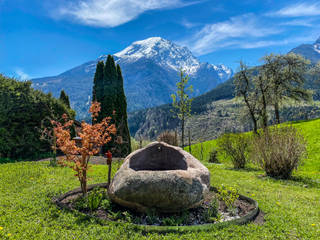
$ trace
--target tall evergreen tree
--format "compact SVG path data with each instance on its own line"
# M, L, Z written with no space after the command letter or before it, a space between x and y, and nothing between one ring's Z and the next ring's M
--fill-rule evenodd
M103 61L99 61L97 64L96 71L94 76L93 89L92 97L92 101L97 101L97 99L98 97L101 101L101 97L103 96L103 87L104 65Z
M59 100L63 102L61 103L64 103L69 109L70 107L70 103L68 95L66 94L64 90L61 90Z
M103 62L98 62L94 78L93 95L92 99L101 103L101 111L96 121L100 121L106 117L112 117L112 122L116 124L117 130L117 136L114 136L113 140L111 141L104 147L103 152L110 150L114 150L114 155L125 156L131 152L130 134L129 132L127 120L127 106L126 99L123 87L123 79L120 67L119 65L116 66L114 59L111 55L108 55L105 65Z
M116 114L116 120L118 132L118 136L121 136L122 140L122 144L119 147L119 151L122 156L124 156L130 153L131 151L131 145L130 134L128 126L127 115L127 105L126 98L124 90L123 78L120 66L118 64L116 68L117 69L117 73L116 104L116 110L115 108Z

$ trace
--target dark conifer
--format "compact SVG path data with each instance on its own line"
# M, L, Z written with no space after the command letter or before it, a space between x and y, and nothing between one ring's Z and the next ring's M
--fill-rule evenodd
M61 90L60 97L59 96L60 102L61 100L63 104L64 103L69 109L70 107L70 103L68 95L66 94L64 90Z

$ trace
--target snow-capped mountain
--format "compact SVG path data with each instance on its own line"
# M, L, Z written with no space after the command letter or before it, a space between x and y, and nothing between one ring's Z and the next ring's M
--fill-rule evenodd
M182 69L190 78L190 82L193 86L195 96L205 93L232 76L232 70L224 65L214 65L207 63L202 63L185 47L179 46L172 42L159 37L153 37L144 40L135 42L118 53L113 54L117 64L121 66L124 78L124 85L128 103L128 111L151 107L171 102L170 95L175 91L176 83L179 79L179 73ZM95 60L83 64L65 72L57 76L33 79L33 86L46 92L52 92L54 96L58 96L62 88L69 94L72 107L77 111L77 117L80 119L86 116L92 90L92 83L97 61L105 61L107 55L102 55Z
M308 59L313 63L316 63L320 61L320 36L316 41L315 43L311 44L303 44L291 50L291 52L293 52L301 55Z

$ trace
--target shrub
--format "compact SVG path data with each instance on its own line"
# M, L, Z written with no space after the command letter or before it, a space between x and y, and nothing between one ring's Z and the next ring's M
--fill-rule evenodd
M235 202L239 197L238 190L232 187L227 187L223 185L221 185L218 189L218 198L226 204L227 208L230 212L234 214L235 212L235 208L234 204Z
M265 131L255 138L253 145L252 157L253 161L260 165L265 171L267 175L276 178L288 179L292 174L293 170L297 168L300 163L305 156L306 152L306 143L303 137L297 130L297 129L291 126L285 126L283 127L271 127Z
M175 132L171 131L165 131L161 133L157 138L158 141L161 141L174 146L178 146L178 141L177 134Z
M234 166L234 168L244 168L248 160L249 138L247 135L243 134L236 134L228 133L230 134L225 134L219 138L218 139L217 141L218 149L223 152L226 156L230 158Z
M219 159L217 157L218 151L215 149L213 149L213 150L209 152L209 162L212 163L219 163Z
M51 147L49 143L40 139L41 133L37 129L41 128L42 120L46 118L54 119L58 119L63 113L67 114L69 118L74 119L75 112L67 107L60 101L57 99L53 98L51 94L45 94L32 88L30 81L24 82L17 81L11 78L8 78L0 74L0 158L9 158L15 160L21 159L26 160L34 160L41 156L41 154L51 152Z

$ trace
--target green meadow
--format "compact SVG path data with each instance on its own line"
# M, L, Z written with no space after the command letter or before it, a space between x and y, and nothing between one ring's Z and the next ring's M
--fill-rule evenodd
M253 165L243 170L234 170L229 162L220 155L221 164L208 163L209 151L215 147L215 140L203 142L204 155L203 162L211 173L211 185L218 186L222 184L236 187L241 194L248 196L258 201L261 210L265 215L265 221L262 225L251 223L241 226L230 226L219 230L178 234L172 233L168 234L144 233L134 230L130 224L119 225L112 222L106 225L101 225L96 221L71 212L58 209L51 201L53 197L78 187L79 183L71 169L59 167L49 167L47 162L28 162L6 163L0 165L0 239L19 239L23 240L36 239L182 239L314 239L320 239L320 120L302 122L295 122L294 126L301 130L308 143L308 157L293 175L292 180L277 180L265 176L263 171ZM103 165L92 165L89 172L90 178L89 184L107 182L107 167ZM192 146L192 153L200 160L200 143ZM116 173L116 163L112 172Z

